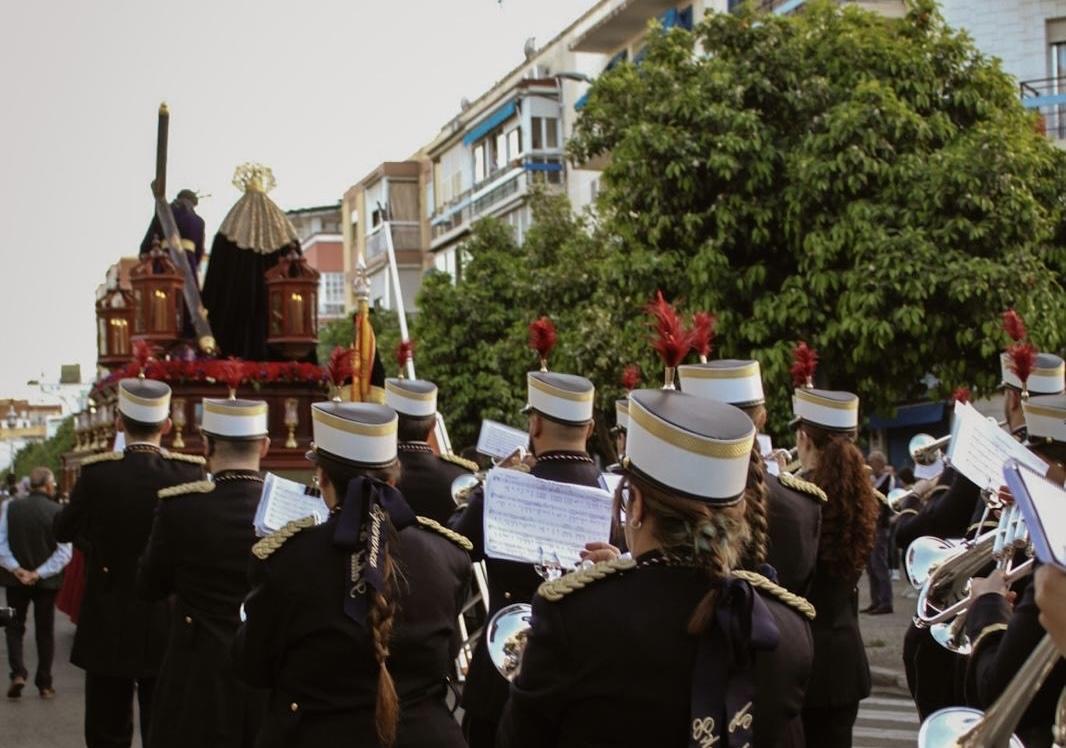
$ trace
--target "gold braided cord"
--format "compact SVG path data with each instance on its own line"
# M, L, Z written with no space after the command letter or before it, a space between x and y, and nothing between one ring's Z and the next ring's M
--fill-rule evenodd
M1008 625L1004 623L997 623L984 627L973 641L970 656L971 658L978 653L979 647L993 635L1007 630Z
M106 452L94 455L84 458L80 464L82 467L107 461L117 461L122 460L124 456L124 452Z
M908 509L903 509L898 512L899 516L907 515L911 514L916 515L919 513L917 509L907 508Z
M827 495L820 487L813 483L796 477L790 473L782 472L779 476L779 482L783 485L794 490L812 495L817 498L822 502L827 502Z
M471 541L463 535L442 525L437 521L427 517L422 516L418 516L417 519L420 525L425 528L436 532L449 540L468 552L473 550L473 545Z
M473 472L477 473L480 469L477 463L452 453L438 455L441 459L458 465Z
M559 601L568 594L585 587L594 582L605 578L613 574L633 569L637 566L637 562L631 558L617 558L611 560L597 563L591 567L583 569L564 575L558 579L542 583L538 589L538 594L547 600L553 602Z
M199 465L206 465L206 459L201 456L172 452L164 450L161 455L166 459L181 461Z
M208 493L214 490L215 484L209 480L198 481L180 484L162 489L158 492L158 497L162 499L193 493Z
M252 548L252 553L261 560L265 560L289 539L302 530L315 525L316 520L313 514L299 519L290 521L280 529L257 542Z
M761 591L769 594L811 620L815 619L816 613L814 606L805 598L789 591L760 574L744 570L734 570L731 575L737 578L749 582L752 586Z

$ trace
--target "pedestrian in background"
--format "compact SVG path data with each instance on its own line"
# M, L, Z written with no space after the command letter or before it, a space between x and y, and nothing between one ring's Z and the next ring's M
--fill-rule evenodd
M889 614L893 612L893 594L891 580L890 554L892 530L892 512L886 502L881 501L876 527L875 543L867 565L871 603L863 612L873 615ZM875 490L886 497L895 486L895 477L883 452L872 449L867 458L867 463L871 471L871 479Z
M19 699L29 673L23 659L23 640L29 605L34 605L35 636L38 659L35 682L41 697L48 700L56 695L52 683L52 666L54 654L54 621L55 599L62 582L62 571L73 555L70 543L57 543L52 529L53 519L60 508L54 499L56 488L53 472L46 467L36 467L29 477L29 496L7 499L0 508L0 566L13 574L13 581L8 580L6 590L7 604L15 610L15 620L6 629L6 635L11 682L6 696L12 699Z

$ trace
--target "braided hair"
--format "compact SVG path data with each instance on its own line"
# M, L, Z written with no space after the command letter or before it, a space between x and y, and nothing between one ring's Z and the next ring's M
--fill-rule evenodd
M378 739L385 748L390 748L395 744L399 718L399 700L393 679L388 669L389 646L398 608L399 586L401 572L389 549L396 548L397 533L386 513L385 530L388 535L388 542L379 562L384 585L382 592L370 590L370 606L367 617L370 627L375 659L379 667L375 709L375 727ZM318 457L320 467L324 470L335 490L338 501L343 501L349 484L354 478L362 476L376 479L388 483L395 483L399 478L400 472L399 461L380 469L368 469L338 462L320 453Z
M757 570L759 566L765 563L768 555L768 512L767 505L769 491L766 484L764 462L757 446L752 451L749 464L745 495L745 518L750 530L750 539L746 549L743 566L747 568Z

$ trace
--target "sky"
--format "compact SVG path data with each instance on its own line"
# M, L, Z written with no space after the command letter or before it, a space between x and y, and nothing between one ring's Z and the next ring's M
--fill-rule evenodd
M154 174L156 115L161 100L170 106L168 193L186 186L208 195L199 205L210 238L239 194L230 182L236 165L252 160L271 166L279 185L270 195L284 209L331 204L383 160L403 160L428 141L458 112L461 98L475 99L523 59L523 43L529 36L544 44L591 6L596 0L190 0L178 3L155 0L57 0L45 2L0 1L0 241L0 397L24 391L28 379L57 380L62 363L80 363L85 380L94 376L96 355L94 293L118 257L135 255L154 208L148 186Z

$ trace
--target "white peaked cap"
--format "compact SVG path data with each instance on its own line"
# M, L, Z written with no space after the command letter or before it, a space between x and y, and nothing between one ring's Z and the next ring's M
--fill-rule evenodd
M169 417L171 393L171 388L165 383L150 379L129 378L120 380L118 387L118 407L121 414L135 421L148 424L162 423Z
M761 404L765 402L759 361L746 360L722 359L700 364L681 365L678 369L682 391L706 399L712 399L742 407L746 407Z
M227 439L254 439L268 436L268 406L265 401L228 399L212 399L204 398L203 403L203 413L201 430L210 436Z

